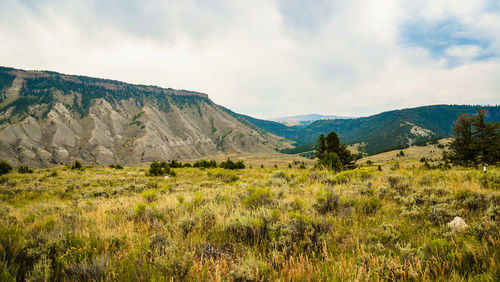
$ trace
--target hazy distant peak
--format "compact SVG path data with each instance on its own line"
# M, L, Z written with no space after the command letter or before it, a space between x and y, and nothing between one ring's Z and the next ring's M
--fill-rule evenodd
M303 115L289 116L273 118L269 120L277 122L290 126L297 125L306 125L318 120L322 120L345 119L352 119L353 117L340 116L334 115L309 114L305 114Z

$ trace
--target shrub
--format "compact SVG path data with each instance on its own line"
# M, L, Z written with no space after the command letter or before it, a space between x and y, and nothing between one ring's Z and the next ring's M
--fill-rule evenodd
M393 164L391 168L391 170L395 171L393 170L399 170L400 168L400 164L397 162Z
M137 204L136 209L136 214L140 216L144 213L147 207L146 204L142 203L138 203L140 204Z
M31 270L26 280L27 281L31 282L40 281L50 281L51 273L52 273L51 264L51 259L47 258L44 254L41 257L35 264L32 271Z
M27 166L19 166L18 168L18 172L22 174L26 174L30 173L29 174L33 173L33 169L32 169Z
M108 167L112 168L117 169L123 169L123 166L120 164L112 164Z
M429 219L432 223L437 225L445 223L450 221L453 217L453 213L450 209L449 205L445 203L441 203L443 204L438 204L431 207L429 217Z
M372 197L362 199L359 203L361 210L364 214L372 214L376 212L381 206L381 202L379 198L375 197L372 196Z
M404 195L409 189L409 184L407 180L407 179L404 178L399 176L389 176L388 175L387 180L392 188L397 191L400 195Z
M193 252L180 247L170 247L166 249L166 255L159 256L155 257L155 266L159 268L161 274L159 279L148 279L146 280L159 281L164 281L168 280L177 281L186 281L190 280L187 276L194 263L194 256ZM170 277L170 279L165 279L166 277Z
M379 240L384 244L389 245L393 245L398 242L399 238L400 238L401 234L398 229L394 225L390 224L382 224L382 228L379 234Z
M237 181L239 178L240 177L233 172L224 172L220 171L214 174L210 174L210 176L214 178L216 180L218 180L224 183L229 183Z
M21 231L17 228L13 227L0 226L0 259L8 263L12 263L18 256L21 252L25 244L25 240L23 235Z
M268 281L272 270L264 261L259 260L254 257L247 257L237 266L230 271L229 276L232 281Z
M316 195L316 202L314 205L314 207L319 213L324 214L329 212L333 212L338 210L339 206L339 196L331 189L327 189L329 190L320 190Z
M12 166L6 162L4 161L0 161L0 175L6 174L7 173L11 171L12 170Z
M75 160L74 164L71 167L71 169L75 170L76 169L80 170L84 168L83 167L81 163L79 162L81 161Z
M244 205L251 208L255 208L261 206L271 203L273 200L273 196L271 192L269 187L265 187L267 188L251 188L247 190L248 195L243 201Z
M104 256L100 257L94 257L87 261L83 261L79 263L71 265L68 272L73 279L77 281L105 281L105 276L106 270L108 263L108 259Z
M158 197L155 190L151 189L152 190L148 190L141 193L142 197L149 203L151 203L157 200L158 198Z
M334 176L332 181L337 184L341 184L349 182L355 179L366 180L370 178L371 176L371 172L369 169L365 168L357 168L357 169L345 171L339 173Z

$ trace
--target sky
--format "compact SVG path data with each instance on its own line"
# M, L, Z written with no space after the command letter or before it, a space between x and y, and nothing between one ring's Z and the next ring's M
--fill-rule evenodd
M258 0L65 0L0 0L0 65L31 70L46 70L119 80L124 82L192 90L207 93L214 102L237 112L263 118L315 113L328 115L365 116L389 110L434 104L500 104L500 1L496 0Z

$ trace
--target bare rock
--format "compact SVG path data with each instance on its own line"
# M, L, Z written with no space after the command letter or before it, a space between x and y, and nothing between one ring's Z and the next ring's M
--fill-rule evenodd
M447 226L453 230L456 231L463 231L467 229L468 227L468 226L462 218L457 216L451 222L447 223Z

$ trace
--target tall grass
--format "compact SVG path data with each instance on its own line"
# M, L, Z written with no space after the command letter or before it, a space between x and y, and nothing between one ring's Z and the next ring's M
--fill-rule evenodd
M221 169L175 168L176 176L168 178L147 176L147 167L127 167L118 170L106 167L35 169L30 175L14 171L3 175L0 184L0 280L58 281L63 280L118 280L122 281L167 280L235 280L239 281L298 280L494 280L500 277L500 211L499 168L490 167L487 175L472 169L454 168L446 171L413 167L403 164L398 169L381 171L365 168L334 174L330 172L291 168L285 171L269 168L244 169L235 171ZM456 216L462 217L469 227L464 231L454 231L445 224Z

